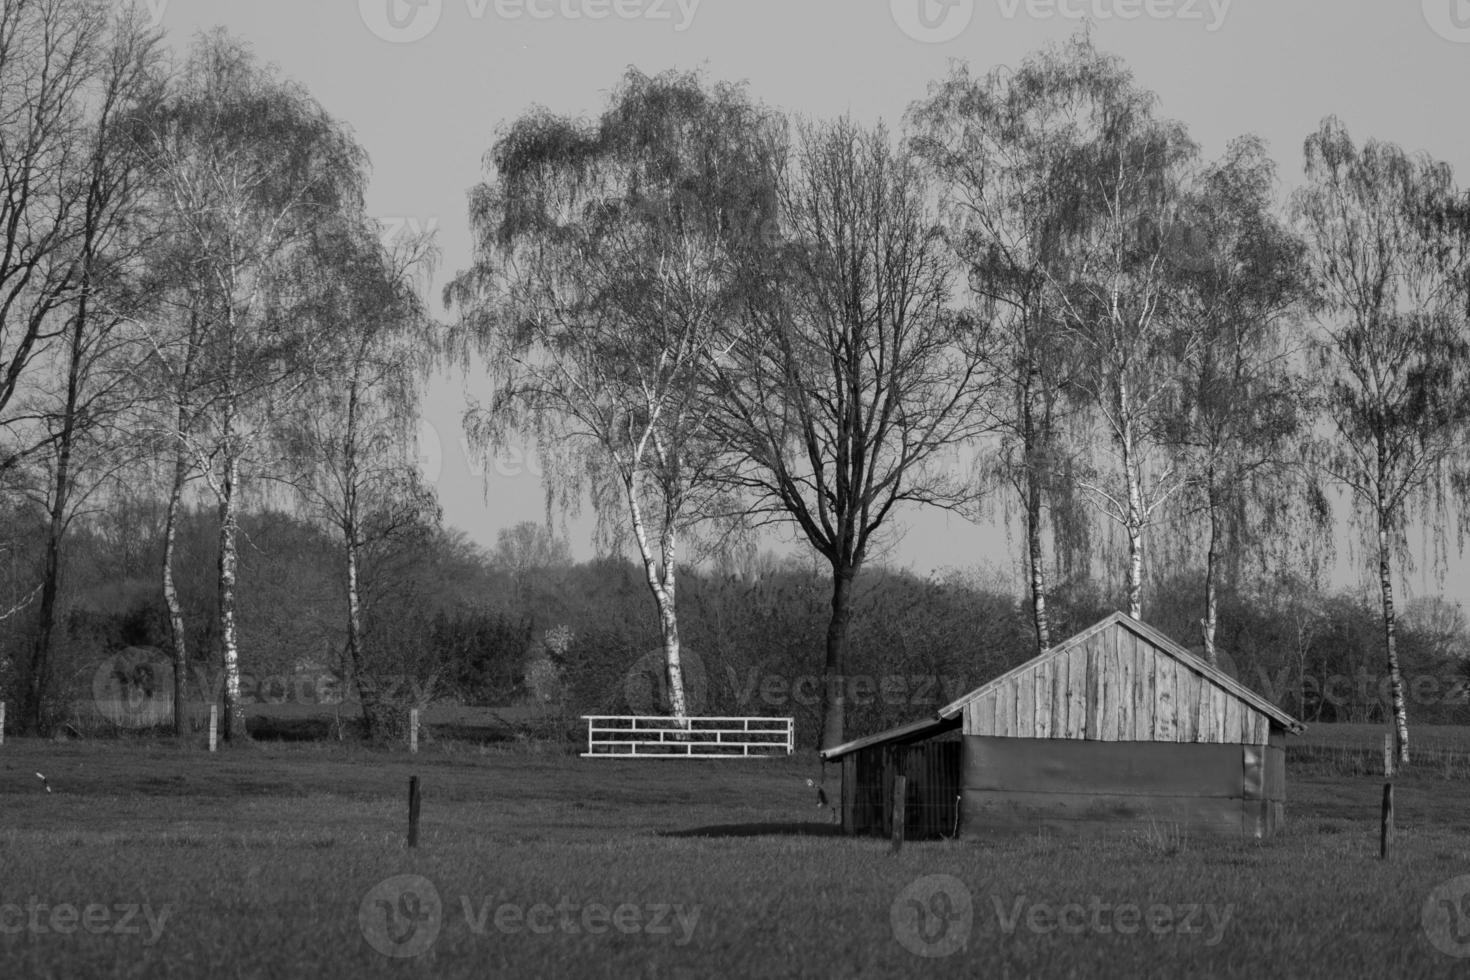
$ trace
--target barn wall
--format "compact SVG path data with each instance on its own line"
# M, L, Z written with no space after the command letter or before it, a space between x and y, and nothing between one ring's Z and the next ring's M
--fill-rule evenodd
M968 735L1105 741L1231 744L1266 744L1271 724L1269 717L1124 627L1115 625L1045 655L965 706L963 731Z
M1133 833L1153 827L1166 831L1177 827L1191 834L1262 837L1280 827L1284 805L1284 756L1277 746L1204 743L1135 742L966 736L962 739L962 837L970 839L1043 830L1065 833Z
M901 766L907 777L905 820L905 838L910 839L929 839L954 836L960 783L961 747L959 740L929 740L913 745L877 745L858 750L843 757L843 831L849 834L889 836L892 831L892 808L894 780Z

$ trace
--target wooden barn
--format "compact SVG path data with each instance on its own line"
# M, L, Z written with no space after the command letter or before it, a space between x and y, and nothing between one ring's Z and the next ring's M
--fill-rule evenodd
M980 837L1019 832L1107 833L1153 827L1194 833L1267 837L1283 825L1285 796L1285 734L1301 732L1303 726L1265 699L1149 626L1118 612L940 709L934 716L823 751L823 760L842 762L842 822L845 833L887 833L891 825L892 784L900 770L908 777L905 826L923 828L918 836Z

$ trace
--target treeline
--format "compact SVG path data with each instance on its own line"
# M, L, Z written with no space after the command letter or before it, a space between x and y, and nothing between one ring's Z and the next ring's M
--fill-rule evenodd
M528 734L575 735L580 715L656 712L668 703L660 632L642 611L646 587L640 567L621 558L572 563L568 549L539 524L507 529L488 553L452 533L433 531L364 568L364 593L373 597L364 648L375 652L356 675L390 707L379 735L399 735L408 708L448 703L499 708L498 716ZM853 734L869 733L923 716L1034 655L1031 610L993 573L955 569L925 578L873 565L860 579L853 598L852 657L845 690ZM690 711L695 713L792 716L802 745L815 743L821 731L824 680L812 650L820 646L830 611L826 577L809 562L766 554L686 571L680 604ZM349 730L356 730L356 698L345 663L341 545L314 523L281 511L260 510L242 518L239 629L257 701L302 704L324 724L346 702ZM1288 577L1250 594L1224 593L1220 646L1224 668L1306 722L1383 722L1392 710L1379 655L1373 603L1362 595L1324 593ZM57 684L47 715L86 733L111 730L96 710L99 670L129 649L145 648L156 658L169 645L168 609L157 590L164 502L136 501L74 532L56 651ZM1458 607L1436 598L1410 603L1401 640L1416 717L1428 723L1470 723L1470 631ZM178 525L177 574L186 621L199 624L189 638L191 679L217 679L215 604L217 545L211 513L190 509ZM1080 581L1058 587L1052 610L1060 636L1085 628L1115 607L1095 585ZM1203 573L1197 568L1153 583L1161 599L1160 629L1187 642L1193 626L1186 611ZM34 608L0 624L0 684L9 689L37 630ZM38 540L45 534L44 516L32 512L28 523ZM27 580L12 573L1 584L12 592Z

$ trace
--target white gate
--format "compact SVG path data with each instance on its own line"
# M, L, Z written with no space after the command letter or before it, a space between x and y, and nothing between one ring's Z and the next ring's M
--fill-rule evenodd
M794 719L765 717L689 717L682 723L673 718L641 716L583 716L587 723L587 748L582 757L697 758L758 757L792 753L794 749Z

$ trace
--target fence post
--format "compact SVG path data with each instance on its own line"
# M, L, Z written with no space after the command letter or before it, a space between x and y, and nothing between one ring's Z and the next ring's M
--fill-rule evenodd
M6 708L6 703L0 700L0 746L3 746L5 733L4 730L5 726Z
M210 705L210 714L208 734L209 751L213 754L217 749L218 717L218 703Z
M901 773L895 777L894 784L892 832L892 852L897 853L901 850L905 834L906 792L907 776Z
M416 774L410 777L409 790L409 825L407 847L412 848L417 847L420 809L420 791L419 778Z
M417 753L418 744L419 710L416 708L410 709L409 740L410 753Z

